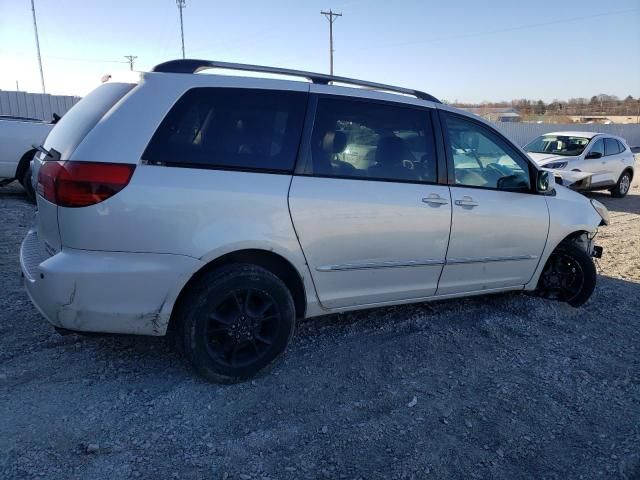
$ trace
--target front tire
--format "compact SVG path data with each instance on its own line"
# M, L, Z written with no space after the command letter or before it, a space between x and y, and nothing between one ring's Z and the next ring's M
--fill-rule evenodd
M199 373L209 381L223 383L232 383L250 378L277 359L284 351L293 335L295 323L295 307L291 293L279 278L264 268L248 264L232 264L204 274L190 290L182 302L179 314L182 341L185 355Z
M630 189L632 176L628 170L623 172L614 188L610 190L612 197L617 198L622 198L626 196Z
M576 244L570 243L561 243L551 255L546 263L538 283L537 293L542 297L566 302L574 307L581 306L589 299L595 287L596 281L596 269L590 255Z

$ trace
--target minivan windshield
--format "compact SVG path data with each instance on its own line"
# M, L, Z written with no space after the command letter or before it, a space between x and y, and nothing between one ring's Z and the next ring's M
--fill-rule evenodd
M531 142L524 146L524 150L530 153L544 153L567 156L578 156L583 152L590 140L589 138L576 136L554 135L543 135L538 137Z

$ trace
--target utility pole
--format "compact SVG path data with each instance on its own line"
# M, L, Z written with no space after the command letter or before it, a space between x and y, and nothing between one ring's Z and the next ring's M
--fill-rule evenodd
M183 24L183 11L182 13L183 8L186 8L186 0L176 0L176 3L179 9L180 20L181 38L182 54L182 58L185 59L184 33Z
M41 81L42 93L46 93L41 56L40 49L36 18L34 0L31 0L31 3L33 20L35 36L37 50L37 54Z
M134 61L134 60L138 58L137 56L129 55L125 55L124 58L126 58L128 61L130 66L130 70L133 71Z
M333 56L334 52L333 45L333 24L338 17L343 15L340 13L334 13L331 9L328 12L324 11L319 12L326 17L329 22L330 44L329 43L330 51L330 75L333 75Z

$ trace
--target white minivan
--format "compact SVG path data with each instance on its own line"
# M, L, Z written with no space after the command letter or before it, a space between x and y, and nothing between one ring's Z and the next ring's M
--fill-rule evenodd
M112 78L73 107L52 131L33 164L37 180L37 225L27 233L20 252L27 291L37 308L60 331L106 332L155 335L174 332L197 371L212 381L235 381L251 376L281 355L291 338L296 320L335 312L508 291L529 291L579 307L591 296L597 277L592 258L602 253L593 243L599 225L608 223L608 212L602 204L555 184L552 173L539 169L526 153L477 116L443 104L428 93L340 77L274 68L195 60L175 60L123 80ZM298 78L294 80L202 74L205 69L242 70Z

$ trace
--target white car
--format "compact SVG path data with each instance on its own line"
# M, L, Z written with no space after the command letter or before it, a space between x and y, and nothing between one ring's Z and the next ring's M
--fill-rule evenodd
M30 198L34 199L34 191L31 179L31 170L30 163L36 151L32 145L41 145L53 127L52 123L45 123L36 119L7 116L0 116L0 186L6 185L17 179L25 189Z
M213 381L232 381L249 377L281 355L292 336L296 320L337 312L508 291L529 291L579 307L591 296L597 276L591 257L602 254L593 242L598 226L609 222L605 206L555 184L552 173L539 169L522 151L481 118L446 105L420 91L307 72L196 60L176 60L156 66L153 71L122 80L113 78L76 104L52 131L33 164L37 180L37 226L28 232L19 253L27 290L36 307L60 331L108 332L153 335L177 334L196 370ZM306 78L311 81L196 74L210 68L244 70ZM336 86L331 81L363 88Z
M599 190L608 189L614 197L624 197L629 191L634 174L634 155L624 139L607 134L575 131L577 132L554 132L542 135L527 144L524 148L537 164L542 167L556 170L592 173L588 180L572 185L577 190Z

